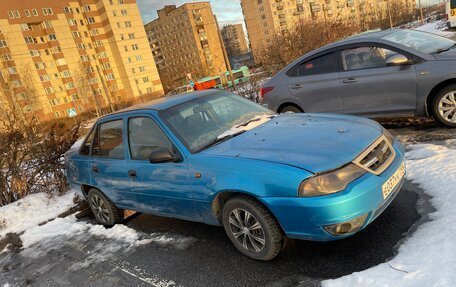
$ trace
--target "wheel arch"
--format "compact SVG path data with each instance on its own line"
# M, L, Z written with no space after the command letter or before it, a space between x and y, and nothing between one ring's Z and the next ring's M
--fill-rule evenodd
M297 104L293 102L288 102L290 101L283 103L278 107L277 111L279 114L282 110L283 109L287 106L293 106L300 110L302 112L304 112L304 110Z
M214 217L216 218L219 223L223 225L222 220L222 216L223 208L226 203L230 199L239 196L245 196L250 198L254 200L260 204L269 211L279 225L282 232L285 234L284 230L280 222L275 215L259 198L248 192L240 190L224 190L217 193L212 202L211 207L212 212Z
M452 78L443 81L438 84L431 90L426 98L425 104L425 108L427 116L434 116L432 108L432 102L437 93L444 88L450 85L456 84L456 78Z

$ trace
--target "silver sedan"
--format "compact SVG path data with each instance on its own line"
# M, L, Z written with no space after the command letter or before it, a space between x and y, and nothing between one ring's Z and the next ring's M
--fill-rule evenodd
M264 84L261 89L261 103L278 112L325 112L355 114L370 117L424 116L433 117L445 126L456 127L456 42L440 36L424 32L400 29L368 33L343 40L312 51L290 64Z

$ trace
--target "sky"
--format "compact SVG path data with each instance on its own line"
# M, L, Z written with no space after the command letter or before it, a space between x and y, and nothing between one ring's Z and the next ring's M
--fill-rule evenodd
M243 23L243 17L240 4L240 0L210 0L211 5L214 13L216 15L220 25L222 26L228 24ZM166 5L170 5L175 4L177 7L185 3L194 2L198 2L200 1L186 0L137 0L143 22L146 23L158 17L156 11L162 8ZM437 3L443 0L422 0L422 5L428 5Z
M222 26L227 24L242 23L243 21L243 17L240 4L240 0L210 0L213 12L217 17L218 22ZM142 18L143 22L146 23L158 17L156 11L162 8L166 5L173 5L179 6L185 3L194 2L200 2L202 1L182 0L137 0L137 1Z

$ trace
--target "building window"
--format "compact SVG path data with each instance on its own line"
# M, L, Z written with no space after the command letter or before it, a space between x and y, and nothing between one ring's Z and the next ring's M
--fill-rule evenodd
M106 62L102 64L103 70L106 70L111 68L110 63L108 62Z
M53 41L57 40L56 35L54 34L49 34L48 36L48 40L51 41Z
M127 10L121 10L122 17L123 16L127 16Z
M95 18L93 17L88 17L87 19L87 23L90 24L95 23Z
M4 40L0 40L0 48L7 47L7 42Z
M137 61L141 61L142 60L142 56L141 55L137 55L136 58Z
M50 80L48 75L40 75L39 77L41 81L42 82L46 82Z
M30 44L37 43L37 42L36 38L29 36L25 37L24 38L24 39L26 43L26 44Z
M31 17L30 11L27 9L26 10L25 8L24 13L26 17Z
M137 44L133 44L132 47L133 50L139 50L139 48Z
M139 69L140 72L145 72L146 68L145 70L145 66L140 66Z
M80 32L76 31L74 31L72 32L73 38L80 38L81 36Z
M85 5L84 4L83 9L85 12L91 11L91 9L90 5Z
M32 15L34 16L38 16L38 10L36 9L32 9Z
M77 93L73 94L70 96L71 101L73 102L79 100L79 97Z
M52 25L50 21L44 21L42 24L43 28L52 28Z
M8 11L8 16L10 19L14 19L15 18L14 15L13 11Z
M45 16L49 15L53 15L53 11L52 8L42 8L43 15Z
M22 31L26 31L30 30L30 28L28 24L20 24L21 29Z
M15 67L8 67L7 69L9 74L11 75L16 74L17 74L17 68Z
M70 26L75 26L76 24L76 23L75 19L68 19L67 21Z
M65 58L59 58L61 59L57 59L56 62L57 66L61 66L66 65L66 61Z
M13 13L15 18L20 18L20 14L18 10L14 10Z
M126 21L125 23L125 27L131 27L132 26L130 21Z
M114 80L115 79L113 74L108 74L107 76L106 74L106 78L109 82L109 80Z
M106 58L107 56L107 54L104 50L102 53L101 51L98 55L99 58Z
M124 4L124 0L118 0L118 4Z
M41 62L37 62L35 63L34 64L34 65L37 70L43 69L47 68L46 67L45 63Z
M68 14L71 13L72 13L72 8L67 6L68 7L64 7L64 13Z
M129 47L125 46L124 47L125 52L128 52L128 48Z
M64 70L66 71L63 71L60 73L62 78L66 78L71 77L71 72L70 74L69 70Z
M129 39L134 39L135 37L134 33L129 33L128 35Z
M46 87L45 90L46 94L50 94L54 93L54 91L52 87ZM52 99L54 100L50 100L51 104L51 106L53 106L59 104L59 103L58 99Z
M73 89L75 86L73 82L70 82L65 84L65 89L68 90Z
M40 52L37 50L30 50L30 55L33 57L40 56Z
M149 77L143 77L143 83L145 83L149 82Z
M3 54L2 57L4 61L11 61L12 59L12 58L11 54Z

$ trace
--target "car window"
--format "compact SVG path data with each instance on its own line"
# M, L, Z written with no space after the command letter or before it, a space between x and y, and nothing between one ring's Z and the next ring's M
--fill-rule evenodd
M80 155L88 156L90 153L90 149L94 135L95 131L95 129L92 129L89 135L87 136L86 140L82 146L80 150Z
M123 133L123 120L117 120L109 122L100 124L97 128L93 142L92 152L92 156L105 158L124 159Z
M348 49L341 52L343 68L346 71L362 69L385 67L388 65L386 63L388 58L394 55L397 55L398 53L384 48L378 47L369 47L360 47L352 49Z
M297 76L307 76L321 74L331 73L338 72L338 63L336 53L331 53L311 60L303 63L299 64L297 68Z
M129 121L129 141L131 158L135 160L148 160L151 152L159 148L167 148L171 151L172 146L171 142L157 125L152 118L145 117L139 117L135 118L131 118Z

